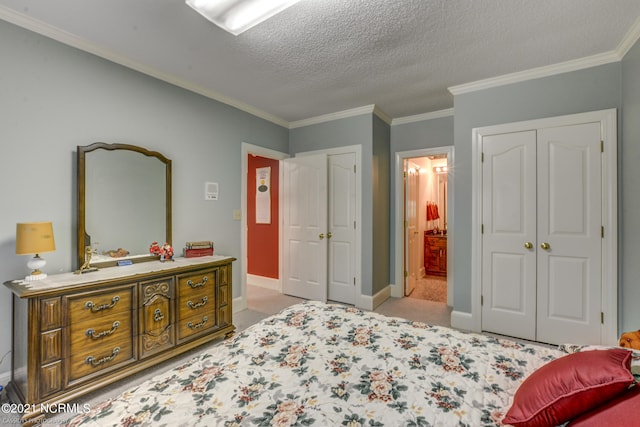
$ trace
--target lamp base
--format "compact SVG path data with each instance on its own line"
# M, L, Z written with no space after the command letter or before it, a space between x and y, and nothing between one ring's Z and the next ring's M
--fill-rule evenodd
M48 276L47 275L46 273L42 273L38 274L35 274L29 275L25 277L25 281L35 281L44 279Z
M41 272L40 269L46 265L46 261L37 254L27 262L27 267L31 270L31 274L25 277L25 281L32 281L41 280L47 277L47 274Z

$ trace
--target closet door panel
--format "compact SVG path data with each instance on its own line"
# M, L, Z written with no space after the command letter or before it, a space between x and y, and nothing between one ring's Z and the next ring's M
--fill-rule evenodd
M482 316L482 330L535 340L536 259L535 248L536 239L536 131L512 133L483 137L483 211Z
M600 337L602 237L601 239L602 213L600 123L587 123L578 125L542 129L538 131L538 241L538 292L537 341L553 343L564 343L568 337L582 343L600 343Z

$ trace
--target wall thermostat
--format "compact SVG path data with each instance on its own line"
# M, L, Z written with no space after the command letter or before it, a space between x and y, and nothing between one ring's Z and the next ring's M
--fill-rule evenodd
M205 185L205 200L218 200L218 194L219 188L218 183L206 182Z

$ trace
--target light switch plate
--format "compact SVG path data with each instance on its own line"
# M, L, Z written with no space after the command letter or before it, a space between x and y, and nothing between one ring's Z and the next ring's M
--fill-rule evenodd
M233 220L237 220L237 221L241 220L241 210L237 209L233 210Z

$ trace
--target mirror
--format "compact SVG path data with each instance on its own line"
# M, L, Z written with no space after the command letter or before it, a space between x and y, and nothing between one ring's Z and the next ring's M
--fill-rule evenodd
M109 144L98 142L90 145L77 147L78 199L77 256L79 267L85 262L85 248L91 247L91 267L106 267L118 265L118 261L129 260L135 263L159 259L149 254L149 245L156 240L160 244L167 242L171 245L171 161L158 152L150 151L144 148L125 144Z

